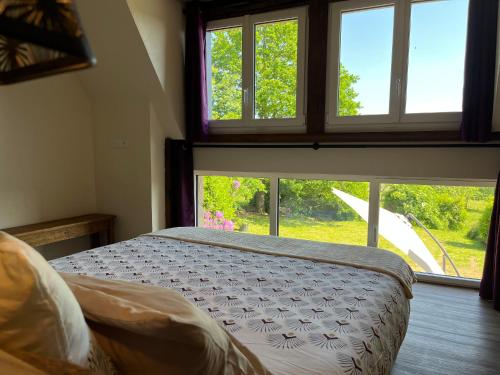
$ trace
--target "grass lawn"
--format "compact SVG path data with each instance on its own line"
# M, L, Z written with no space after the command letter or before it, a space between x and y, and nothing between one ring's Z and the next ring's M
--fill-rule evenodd
M366 222L360 220L348 221L325 221L307 217L280 217L280 236L294 238L366 246L368 226ZM463 277L480 278L482 271L484 260L485 245L481 242L468 239L467 233L481 215L482 207L475 207L469 210L466 223L461 230L454 231L450 230L431 230L434 236L440 241L451 257ZM248 224L247 232L257 234L269 234L269 219L266 215L248 214L241 218ZM440 265L442 265L442 254L438 247L422 228L415 227L416 231ZM423 270L385 239L380 236L379 247L396 253L404 258L416 272ZM457 276L448 260L446 266L446 273L453 276Z

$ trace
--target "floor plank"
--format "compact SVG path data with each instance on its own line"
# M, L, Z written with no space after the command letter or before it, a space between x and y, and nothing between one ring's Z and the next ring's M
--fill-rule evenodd
M414 286L414 298L411 303L410 325L392 372L393 375L420 375L451 374L455 375L466 374L500 374L500 312L493 310L490 303L480 300L477 291L469 289L450 287L419 283Z

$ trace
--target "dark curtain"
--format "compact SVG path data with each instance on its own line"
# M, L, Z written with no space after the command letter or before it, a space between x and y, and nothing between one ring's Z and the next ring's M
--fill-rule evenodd
M461 128L461 136L464 141L475 142L482 142L490 140L492 122L495 81L496 55L498 0L470 0L469 7L467 43L465 66L463 105L463 114Z
M188 141L167 139L165 148L166 172L166 227L195 226L194 176L193 173L193 156L191 144Z
M205 140L208 135L208 109L206 79L205 60L205 42L206 24L203 19L202 14L198 6L195 2L194 4L188 4L186 11L186 29L185 52L185 88L186 128L186 135L188 140Z
M197 2L193 2L186 5L185 64L185 101L186 141L167 139L165 148L166 168L166 227L195 226L195 208L193 162L192 142L196 140L205 140L208 135L208 112L205 63L205 42L206 24L203 19L201 11Z
M480 286L480 296L485 299L489 300L493 300L495 310L500 310L500 172L499 174L496 187L494 204L492 213L487 245L485 262L482 280Z

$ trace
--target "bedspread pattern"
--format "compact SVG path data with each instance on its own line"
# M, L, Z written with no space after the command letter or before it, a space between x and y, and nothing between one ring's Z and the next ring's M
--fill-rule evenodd
M416 280L415 274L408 264L398 255L386 250L372 247L313 241L274 236L267 236L195 227L176 227L158 231L149 235L172 238L192 242L209 244L241 250L307 259L317 260L329 263L343 264L371 270L387 274L394 277L400 281L407 297L412 299L412 285Z
M51 261L52 266L58 271L78 273L101 278L128 280L175 289L217 321L240 342L251 350L273 374L384 374L389 373L406 332L409 314L409 302L399 281L388 275L366 269L302 259L241 251L217 246L186 242L163 237L141 236L141 237Z

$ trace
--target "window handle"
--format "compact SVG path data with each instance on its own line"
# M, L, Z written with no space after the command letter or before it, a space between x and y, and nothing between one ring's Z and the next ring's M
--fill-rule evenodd
M246 106L248 103L248 90L247 88L243 90L243 101Z

